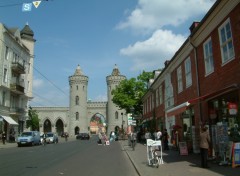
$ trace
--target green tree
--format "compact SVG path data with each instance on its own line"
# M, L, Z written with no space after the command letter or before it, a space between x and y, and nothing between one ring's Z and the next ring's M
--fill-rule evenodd
M132 106L134 109L134 114L138 115L141 114L142 114L142 102L141 100L144 94L145 94L147 90L147 86L149 81L149 79L153 78L153 73L151 72L147 72L143 71L137 78L134 78L126 79L120 82L120 84L111 92L113 96L113 97L112 101L118 106L122 109L125 109L128 114L129 112L130 114Z
M29 119L27 120L26 127L29 128L30 126L31 130L35 131L33 130L39 130L39 121L41 120L39 120L37 111L32 109L32 108L30 105L28 112Z

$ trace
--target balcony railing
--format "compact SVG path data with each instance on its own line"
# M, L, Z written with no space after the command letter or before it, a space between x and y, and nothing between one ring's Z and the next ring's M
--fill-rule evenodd
M21 64L17 62L12 62L12 70L17 73L21 74L25 74L26 72L25 71L25 67Z
M26 113L26 110L24 108L14 107L10 107L10 114L21 114Z
M11 80L10 89L11 91L17 94L24 94L24 85L23 87L24 83L22 80L21 83L17 77L13 77Z

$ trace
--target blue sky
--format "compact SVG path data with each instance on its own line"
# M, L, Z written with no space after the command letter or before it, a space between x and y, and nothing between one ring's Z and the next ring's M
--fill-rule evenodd
M168 0L56 0L42 1L38 8L32 7L31 12L22 12L22 3L30 3L33 1L27 0L0 0L0 22L10 28L15 27L22 29L27 22L34 32L34 38L37 40L35 46L35 55L34 66L39 72L35 70L33 92L34 98L30 104L33 106L69 106L69 88L68 77L72 75L79 64L84 74L89 77L88 90L88 99L95 101L107 101L107 95L106 76L110 75L116 63L122 75L124 75L128 78L137 77L143 70L148 71L152 71L163 67L165 60L171 59L174 54L186 39L189 35L189 28L193 21L200 21L216 0L178 0L173 2ZM49 79L55 86L48 82Z

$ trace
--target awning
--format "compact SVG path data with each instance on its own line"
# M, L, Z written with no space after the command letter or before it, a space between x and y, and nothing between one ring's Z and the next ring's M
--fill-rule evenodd
M239 85L237 84L233 84L229 86L228 86L214 92L212 92L208 94L201 96L187 101L192 104L193 103L195 103L199 101L206 101L210 99L212 99L216 97L220 96L229 92L239 89Z
M183 103L168 110L166 112L167 117L173 116L174 115L179 114L183 112L187 109L190 104L188 101L184 103Z
M7 121L7 123L9 123L11 125L18 125L18 123L14 121L11 117L7 116L0 115L3 119Z
M233 84L229 86L214 92L212 92L208 94L202 96L189 100L186 102L172 108L166 111L167 118L168 117L173 116L179 114L183 112L192 104L202 101L206 101L208 100L216 97L227 93L234 90L239 89L239 85L237 84Z

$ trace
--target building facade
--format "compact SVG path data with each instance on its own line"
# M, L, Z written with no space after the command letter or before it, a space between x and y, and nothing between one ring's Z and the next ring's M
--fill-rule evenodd
M28 103L31 98L32 100L32 89L33 75L34 47L35 43L34 34L29 25L25 25L23 29L21 30L17 28L9 28L4 25L0 23L0 88L0 132L4 131L7 135L7 140L10 140L17 136L17 134L23 131L25 126L27 117L28 109Z
M200 22L194 22L190 28L190 35L171 59L165 62L165 67L152 83L149 90L143 97L144 124L146 128L159 128L162 130L166 128L171 137L169 142L177 141L186 141L189 149L196 153L199 153L199 138L200 130L203 125L208 125L210 130L212 146L216 146L219 139L217 130L220 125L226 127L223 136L230 141L233 140L230 134L233 129L239 131L240 113L239 114L240 105L239 101L240 97L240 39L240 0L217 0L209 11ZM213 147L215 151L219 149Z
M126 79L126 77L120 74L120 72L116 65L114 69L113 68L112 74L106 77L107 87L108 101L104 102L95 102L88 100L87 96L88 84L88 77L84 75L79 65L78 66L73 75L69 77L70 94L69 96L70 100L69 107L31 107L37 111L40 121L40 132L55 132L60 135L64 132L68 132L72 136L73 136L81 132L88 132L94 134L98 133L100 130L110 134L111 131L118 131L122 126L125 131L127 126L126 120L127 116L124 110L120 110L112 101L112 96L111 91L119 84L121 80Z

